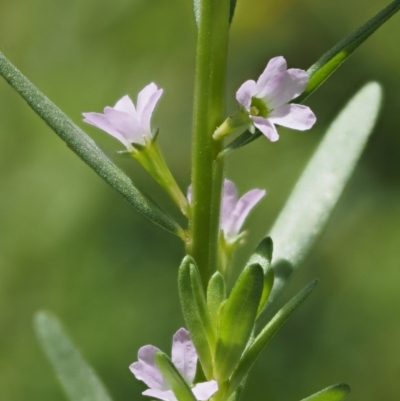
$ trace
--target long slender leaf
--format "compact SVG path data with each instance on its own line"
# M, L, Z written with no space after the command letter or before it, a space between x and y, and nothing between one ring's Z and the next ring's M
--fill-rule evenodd
M270 237L266 237L259 243L246 265L247 266L257 263L262 267L265 274L270 267L272 259L273 249L273 242Z
M209 381L212 377L213 367L212 356L206 330L200 313L192 286L191 271L191 266L195 266L195 262L190 256L186 256L183 260L179 269L178 282L181 305L185 321L191 335L192 340L195 346L205 375Z
M350 387L346 384L342 383L327 388L313 395L300 401L343 401L350 392Z
M172 218L168 216L151 200L134 186L130 178L119 169L100 149L91 138L78 127L53 103L43 94L0 52L0 73L11 86L26 100L28 104L67 145L72 150L101 177L133 206L138 211L159 226L176 235L183 237L183 231L180 227Z
M233 394L245 378L256 361L268 343L293 313L304 301L312 292L319 281L315 280L310 284L291 300L282 308L278 312L263 329L245 352L232 374L230 381L228 394Z
M355 31L350 34L324 54L319 60L308 69L308 74L310 78L308 85L304 93L293 101L295 103L301 103L317 89L340 67L342 63L348 59L357 48L388 20L400 10L400 0L395 0L373 17ZM254 135L246 131L226 146L218 157L223 157L232 151L248 144L259 138L263 134L257 129Z
M264 275L261 265L255 264L244 269L227 300L221 314L215 357L214 373L220 383L227 380L240 358L249 340L253 329L262 292Z
M226 287L224 278L220 272L216 272L211 278L207 287L207 304L211 318L215 328L217 327L217 322L218 310L223 301L226 299Z
M163 376L173 391L178 401L197 401L194 395L185 380L178 371L175 366L167 355L161 352L157 352L155 355L155 361Z
M45 353L52 365L62 386L70 401L111 401L111 398L104 386L92 368L88 365L74 345L68 337L60 323L53 315L43 311L36 314L34 320L34 325L38 339Z
M369 83L362 88L349 102L331 125L316 151L308 164L269 234L274 239L274 257L273 266L275 273L274 286L269 301L271 303L282 290L294 271L301 263L324 229L331 214L351 176L375 124L380 108L382 93L380 85L376 83Z

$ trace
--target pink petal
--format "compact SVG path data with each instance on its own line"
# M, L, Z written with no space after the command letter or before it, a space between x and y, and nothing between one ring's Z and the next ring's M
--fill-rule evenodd
M260 76L257 82L256 90L257 94L257 97L263 97L263 91L268 82L272 79L278 74L287 70L287 65L286 60L281 55L270 60L267 65L264 71Z
M252 117L255 127L259 129L271 142L275 142L279 139L279 135L273 123L268 120L268 119L261 117Z
M236 98L239 103L241 104L248 110L250 109L251 101L251 99L254 93L256 85L255 81L251 80L247 80L249 81L244 82L238 90L236 94Z
M192 389L192 391L195 396L197 400L202 401L208 400L210 397L218 391L218 385L216 381L212 380L210 381L196 384Z
M309 129L313 126L316 121L316 117L309 107L303 105L295 104L287 104L282 106L281 106L271 112L268 118L272 123L277 124L290 128L303 131Z
M129 140L128 140L119 132L117 130L114 126L108 119L105 115L98 113L91 112L87 113L83 113L84 118L84 122L88 123L95 126L100 129L106 132L112 136L117 139L126 146L128 150L132 149L132 146Z
M265 196L266 192L265 190L253 189L242 196L237 203L235 208L233 212L230 217L230 224L226 228L225 235L231 237L236 237L239 233L242 226L245 220L250 212L259 201Z
M189 333L186 329L182 328L177 331L173 337L172 354L172 361L178 370L189 385L192 384L195 376L198 357L194 346L191 340Z
M104 110L104 114L118 132L122 135L131 143L144 144L143 135L141 127L137 119L124 112L116 110L110 107L106 107Z
M306 88L308 83L309 77L306 71L297 69L290 69L285 72L278 74L271 80L267 84L264 88L262 94L257 94L257 97L262 97L267 104L268 108L274 109L284 104L300 95Z
M225 231L225 227L230 226L231 224L231 216L236 206L238 195L237 190L235 185L232 181L225 179L224 182L221 213L221 229Z
M137 108L138 114L144 134L149 137L151 134L150 120L155 107L163 92L163 89L157 89L157 87L153 82L147 86L139 93L138 98L138 103Z
M160 390L164 391L169 389L169 388L157 366L154 358L154 354L161 350L151 345L147 345L140 348L138 352L138 361L130 365L130 369L137 379L142 381L151 389Z
M133 117L137 118L137 113L134 105L132 101L128 95L125 95L118 101L114 107L114 109L120 111L124 112Z
M165 391L153 389L150 389L146 390L142 393L143 395L152 397L166 401L177 401L177 400L172 390L167 390Z

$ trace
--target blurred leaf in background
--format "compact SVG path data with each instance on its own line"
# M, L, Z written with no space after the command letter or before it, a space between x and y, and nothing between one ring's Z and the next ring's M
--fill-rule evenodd
M104 380L114 399L139 399L142 388L127 369L142 344L151 343L168 352L170 337L184 321L179 311L176 277L183 251L179 239L153 227L87 168L50 130L1 79L0 84L0 386L3 399L14 401L60 399L63 395L35 339L31 323L34 311L45 308L58 314L73 339ZM296 400L336 382L346 381L352 386L352 400L398 400L400 313L398 252L400 207L400 145L398 109L400 86L399 18L395 17L366 43L308 102L320 119L313 131L301 133L282 129L281 141L274 144L261 140L228 156L228 177L236 181L241 193L255 187L267 188L269 194L248 221L250 233L246 246L238 253L237 271L273 222L327 126L346 100L367 81L376 80L383 84L386 99L380 121L359 166L325 234L281 299L282 303L317 275L321 280L320 289L279 334L256 365L244 396L254 400L264 393L269 401ZM72 1L50 0L1 0L0 5L0 50L82 128L81 111L100 110L128 93L132 96L151 80L166 90L153 119L160 128L160 145L182 189L189 186L192 97L196 30L191 1L99 0ZM334 3L315 0L289 0L285 1L239 0L232 25L228 89L228 113L235 109L234 93L242 81L258 76L272 56L284 55L290 67L307 69L321 54L387 4L386 0L338 0ZM134 161L116 156L121 144L96 129L84 127L104 151L135 180L135 184L156 199L166 203L165 196Z

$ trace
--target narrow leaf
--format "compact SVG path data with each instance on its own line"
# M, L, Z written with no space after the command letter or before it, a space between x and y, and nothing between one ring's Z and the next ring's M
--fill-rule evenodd
M104 386L94 371L83 358L80 353L68 337L60 323L54 316L46 312L39 312L35 315L34 322L35 330L39 341L47 357L52 365L59 380L64 390L70 401L111 401L111 398Z
M202 321L192 286L191 271L191 266L195 266L195 261L189 256L185 256L179 269L178 282L181 305L185 321L196 349L205 375L209 381L212 377L213 367L211 350L208 342L206 330Z
M308 74L310 78L308 85L305 92L293 101L295 103L301 103L317 89L340 67L343 62L347 60L358 47L381 26L400 10L400 0L395 0L373 17L355 31L350 34L324 54L319 60L308 69ZM253 135L248 131L243 133L225 147L217 157L223 157L232 151L248 144L263 135L258 129Z
M307 71L310 77L308 85L304 93L293 102L297 103L302 102L322 84L330 75L334 73L339 66L350 57L353 52L382 25L395 14L400 10L400 0L395 0L360 27L337 44L327 52Z
M257 313L257 317L261 314L268 300L272 290L274 281L274 270L271 268L265 273L264 274L263 289L261 298Z
M273 301L282 290L294 271L304 259L323 231L331 214L352 174L369 137L374 127L380 108L382 93L380 85L376 83L369 83L362 88L349 102L331 125L297 183L288 200L269 234L274 239L274 258L273 267L275 271L275 282L269 302Z
M226 299L226 287L224 278L220 272L216 272L211 278L208 285L207 290L207 303L209 312L213 323L215 328L217 327L218 310L223 301Z
M194 395L185 380L178 371L175 366L167 355L161 352L157 352L155 355L155 360L157 365L163 376L174 393L178 401L197 401Z
M157 225L178 236L184 237L183 229L170 217L165 214L155 203L137 189L128 176L119 169L100 149L91 138L78 127L53 103L43 94L18 70L0 52L0 73L11 86L26 100L28 104L67 145L72 150L101 177L133 206L137 211L153 221Z
M240 358L247 344L253 329L262 292L264 274L260 265L256 264L244 269L227 300L222 312L215 355L215 375L220 383L227 380Z
M273 250L273 243L271 237L266 237L260 242L254 252L249 259L246 266L258 263L263 269L265 273L268 271L271 265Z
M200 319L201 319L207 338L209 346L212 353L215 348L216 337L215 339L215 328L211 319L207 304L206 298L204 292L203 287L198 269L195 265L191 264L190 267L190 273L191 283L193 294L196 304Z
M350 387L346 384L342 383L327 388L313 395L302 400L303 401L343 401L350 392Z
M245 352L235 369L230 380L228 395L233 393L245 378L256 361L268 343L296 309L299 307L315 288L318 282L317 279L311 283L283 307L277 313L264 328Z

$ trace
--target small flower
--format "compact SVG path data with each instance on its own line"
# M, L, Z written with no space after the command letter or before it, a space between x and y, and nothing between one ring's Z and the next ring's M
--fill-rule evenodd
M305 91L309 78L306 71L298 69L287 69L287 62L281 55L270 60L266 68L259 78L257 82L250 80L246 81L238 90L236 96L238 102L245 108L253 122L254 126L260 130L266 137L272 141L277 141L279 136L275 127L275 124L298 130L306 130L311 128L316 121L316 117L309 107L298 104L288 104L288 102L295 98Z
M117 139L125 145L128 151L134 150L132 144L144 145L152 140L153 136L150 125L151 116L155 107L164 90L158 88L154 83L150 83L139 93L137 101L137 109L130 98L126 95L119 100L114 107L105 107L104 114L92 112L88 113L83 113L84 121L101 129Z
M235 185L232 181L225 179L224 183L221 216L221 228L224 234L224 236L227 242L235 241L239 236L243 224L248 215L255 205L265 196L266 192L265 190L257 189L250 190L239 199L238 198L238 193Z
M151 345L147 345L140 348L138 352L138 361L130 365L130 369L137 379L142 381L150 388L141 394L160 399L166 401L177 401L176 397L159 370L154 357L155 353L161 350ZM172 352L172 361L179 372L189 385L192 386L196 371L198 357L194 346L190 338L189 332L186 329L182 328L177 331L173 337ZM210 381L196 384L192 387L192 391L197 400L202 401L208 400L218 389L217 383L214 379Z
M248 215L255 205L265 196L266 192L265 190L257 189L253 189L246 193L238 200L238 193L235 185L232 181L225 179L224 182L221 213L221 229L227 242L235 242L240 236L240 231ZM190 185L187 196L189 203L191 203L192 193L192 188Z

